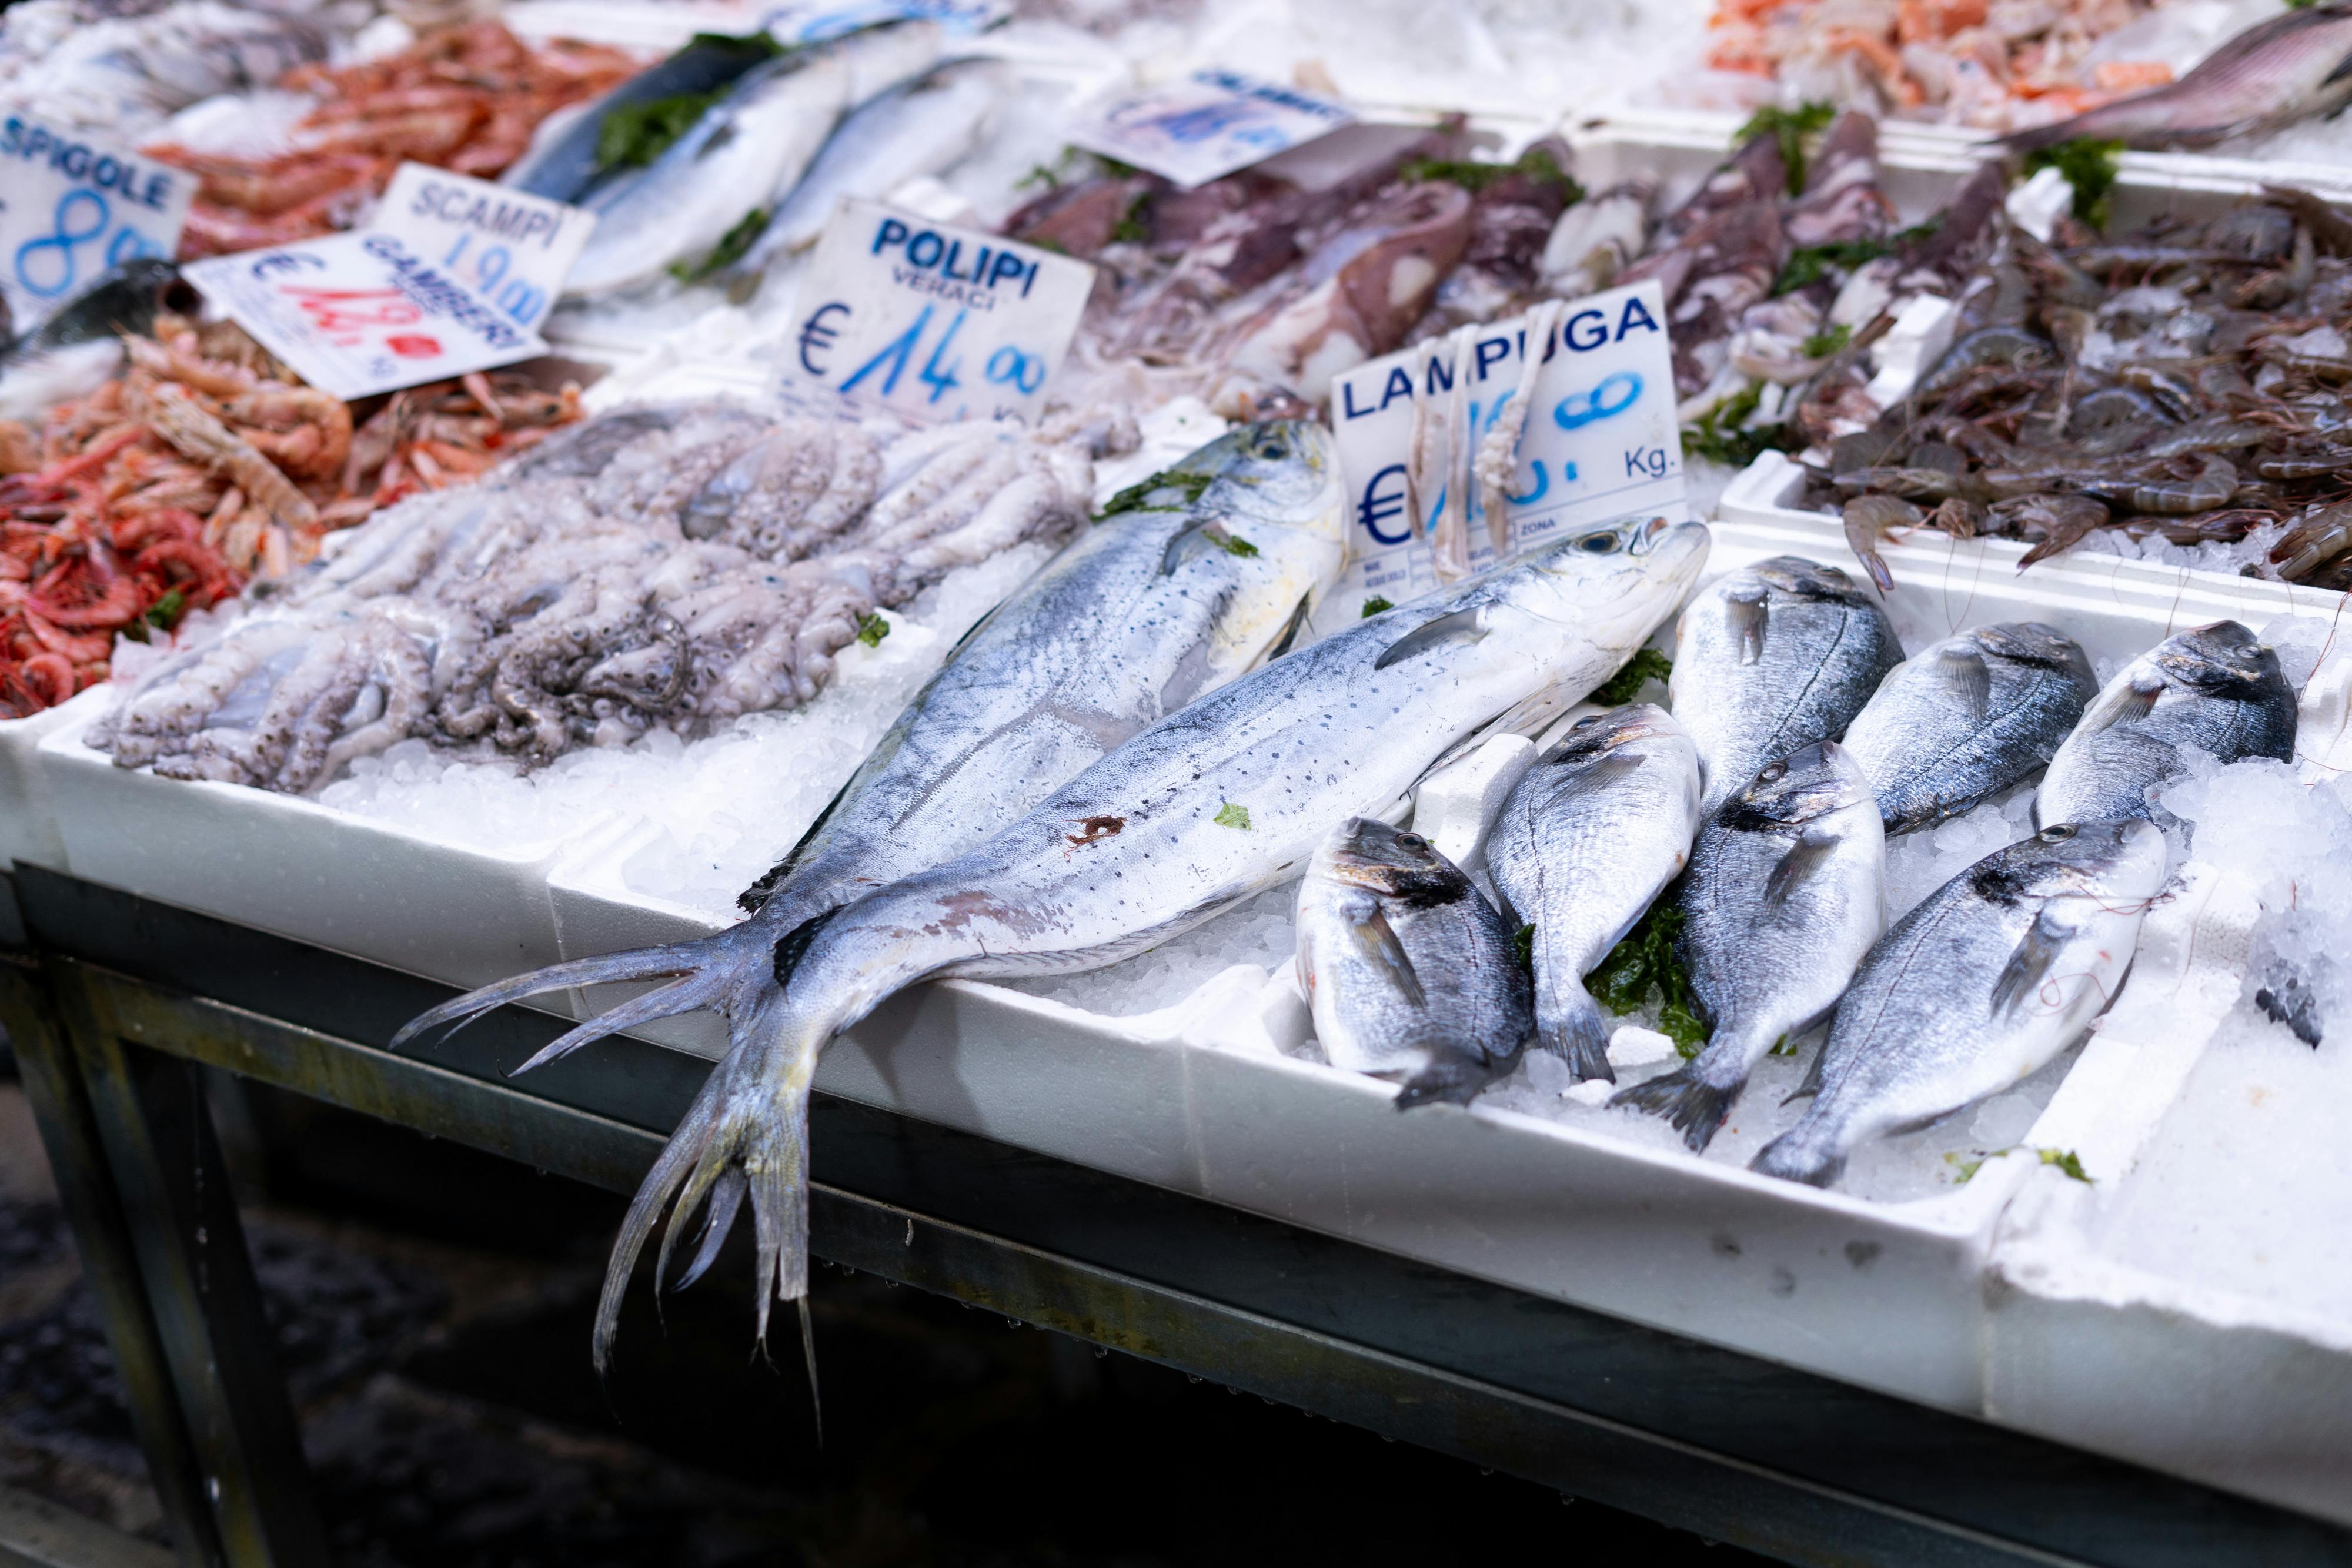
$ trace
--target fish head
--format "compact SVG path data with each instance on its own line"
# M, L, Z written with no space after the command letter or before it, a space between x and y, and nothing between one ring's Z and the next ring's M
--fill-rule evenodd
M2054 824L1979 862L1969 873L1978 892L2000 903L2069 895L2092 897L2114 904L2116 913L2131 913L2131 906L2157 895L2168 872L2168 851L2161 831L2144 819Z
M1766 590L1803 599L1827 601L1859 605L1870 602L1852 578L1838 568L1794 556L1780 556L1758 562L1727 581L1735 587L1745 581L1761 584Z
M1588 528L1498 570L1493 580L1493 598L1540 621L1568 628L1593 645L1630 655L1683 601L1703 568L1712 540L1708 528L1698 522L1670 523L1659 517L1637 516Z
M1720 810L1724 826L1745 831L1769 831L1801 826L1841 812L1876 808L1873 783L1851 754L1833 741L1823 740L1800 748L1767 765Z
M1240 425L1195 450L1166 471L1173 478L1207 482L1196 507L1202 511L1235 513L1324 529L1344 538L1336 453L1330 434L1315 421L1278 418Z
M2041 622L2010 622L1978 627L1966 635L1989 656L2049 668L2079 677L2084 683L2095 682L2092 668L2080 644L2059 630Z
M2193 691L2225 696L2244 697L2263 687L2284 686L2284 677L2275 651L2240 622L2221 621L2176 634L2147 655L2169 684Z
M1312 859L1309 875L1423 907L1457 901L1472 890L1468 878L1425 838L1372 817L1348 818L1328 836Z
M1576 720L1566 734L1538 760L1543 765L1582 766L1613 753L1624 746L1650 738L1685 734L1681 727L1664 708L1654 704L1642 703L1585 716Z

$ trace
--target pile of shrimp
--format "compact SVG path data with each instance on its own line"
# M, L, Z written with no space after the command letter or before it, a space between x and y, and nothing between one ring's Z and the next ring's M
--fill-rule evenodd
M2006 131L2057 120L2128 93L2170 83L2174 72L2162 62L2095 57L2095 45L2153 8L2152 0L1719 0L1709 25L1708 63L1716 68L1777 79L1783 98L1874 106L1891 115Z
M401 161L415 161L491 179L522 154L541 121L560 108L594 97L635 74L640 63L618 49L565 39L529 47L494 20L480 20L433 32L397 55L337 69L310 65L295 68L278 84L320 99L293 131L297 150L262 158L208 152L168 143L148 147L149 155L199 175L199 192L182 235L183 258L236 252L331 234L352 226L383 190Z
M152 338L126 337L127 373L51 412L38 434L14 421L0 423L0 718L17 718L52 706L108 677L113 637L171 629L180 616L236 594L248 580L280 577L316 557L321 538L407 496L462 482L580 416L577 388L545 393L518 377L477 375L397 393L355 428L352 406L299 380L229 322L197 328L165 315Z

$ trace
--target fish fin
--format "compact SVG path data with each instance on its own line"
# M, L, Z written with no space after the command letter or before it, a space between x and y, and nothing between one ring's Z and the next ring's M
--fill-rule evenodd
M1435 617L1391 643L1374 661L1374 669L1382 669L1424 652L1454 642L1475 642L1488 634L1488 618L1484 606L1470 606Z
M1990 665L1980 651L1972 646L1947 647L1937 655L1937 674L1949 684L1968 706L1971 723L1981 724L1989 708L1990 694Z
M1608 1102L1612 1108L1625 1107L1664 1117L1684 1134L1685 1145L1695 1152L1703 1152L1717 1134L1745 1085L1745 1078L1727 1085L1715 1083L1698 1075L1693 1063L1622 1090Z
M1564 1016L1538 1032L1537 1045L1566 1060L1575 1080L1615 1082L1615 1071L1607 1055L1610 1030L1595 1001L1580 988L1580 994L1570 1002Z
M1433 1102L1465 1105L1493 1081L1510 1070L1519 1057L1517 1051L1499 1057L1475 1051L1456 1051L1432 1063L1403 1084L1393 1103L1400 1113Z
M1769 599L1767 591L1759 588L1733 589L1726 597L1727 614L1739 648L1739 661L1743 665L1755 664L1760 659L1769 630Z
M2138 677L2108 697L2095 702L2077 727L2079 734L2093 734L2125 724L2137 722L2148 715L2166 686L2160 676L2150 674Z
M452 1023L459 1028L498 1007L567 987L694 976L724 948L732 956L731 931L711 937L557 964L470 991L416 1016L394 1036L389 1048L396 1051L425 1032ZM682 1012L702 1004L690 1003L674 1009Z
M1783 1099L1782 1105L1790 1104L1800 1099L1817 1097L1823 1086L1827 1048L1825 1042L1815 1053L1803 1079L1798 1087Z
M2347 54L2320 84L2324 87L2334 84L2352 74L2352 54Z
M824 1446L822 1407L814 1348L813 1319L808 1298L804 1293L797 1301L799 1322L811 1396L817 1444L821 1450Z
M1375 904L1367 917L1353 924L1353 935L1367 956L1389 971L1411 1003L1418 1009L1426 1005L1426 997L1410 956L1381 909Z
M2046 910L2035 918L1997 977L1991 995L1991 1006L1996 1014L2012 1011L2039 992L2066 941L2068 932L2050 920Z
M669 1289L674 1292L685 1291L698 1281L714 1263L735 1218L747 1186L740 1172L730 1168L720 1175L712 1188L695 1258ZM656 1270L657 1281L666 1272L670 1235L666 1234L663 1250Z
M1761 1174L1820 1187L1829 1187L1838 1180L1846 1166L1846 1156L1832 1146L1823 1146L1815 1136L1807 1136L1808 1126L1801 1121L1797 1127L1769 1143L1750 1163L1749 1168Z
M1620 751L1613 753L1571 773L1558 783L1547 799L1552 804L1579 798L1606 788L1630 776L1643 767L1648 758L1643 754Z
M1217 552L1221 548L1209 530L1213 528L1223 533L1223 518L1206 516L1197 519L1181 530L1171 539L1164 551L1160 570L1161 576L1170 575L1187 560L1204 555Z
M1311 599L1303 596L1283 632L1265 657L1268 663L1280 658L1291 652L1308 618Z
M1806 830L1769 874L1763 898L1768 907L1778 908L1805 878L1820 869L1843 841L1840 835L1817 826Z

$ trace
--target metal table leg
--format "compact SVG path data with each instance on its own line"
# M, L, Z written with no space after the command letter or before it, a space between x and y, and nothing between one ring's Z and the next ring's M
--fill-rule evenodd
M224 1558L197 1461L149 1303L122 1206L69 1043L59 1028L43 972L29 957L0 952L0 1022L5 1022L78 1249L82 1272L99 1302L117 1374L123 1385L137 1436L183 1568L224 1568Z
M125 1041L103 992L68 970L52 969L50 982L143 1285L146 1302L219 1546L219 1560L230 1568L310 1568L330 1561L326 1535L315 1507L306 1465L221 1153L205 1107L197 1063Z

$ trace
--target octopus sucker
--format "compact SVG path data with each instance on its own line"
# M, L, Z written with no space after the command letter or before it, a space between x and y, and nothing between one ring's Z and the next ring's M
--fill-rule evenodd
M158 664L85 737L123 765L299 794L321 789L356 759L415 737L458 758L537 769L575 747L624 744L659 727L690 739L749 714L804 704L824 689L843 649L952 570L1033 539L1058 542L1084 524L1092 494L1092 458L1134 442L1129 422L1066 420L1045 434L991 421L931 427L770 417L729 402L625 410L587 422L464 492L420 492L352 529L210 643ZM267 507L247 500L241 516L267 517Z

